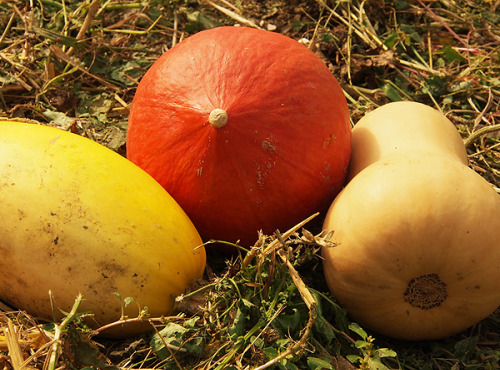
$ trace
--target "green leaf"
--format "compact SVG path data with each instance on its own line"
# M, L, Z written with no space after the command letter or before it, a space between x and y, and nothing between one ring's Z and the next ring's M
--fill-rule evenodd
M397 32L392 32L392 33L388 35L384 42L385 45L392 49L397 43L399 41L399 37Z
M186 348L189 354L200 357L203 356L205 346L205 342L204 338L200 337L194 337L184 344L184 348Z
M156 353L161 361L171 356L171 352L165 345L165 344L177 347L181 347L186 350L188 354L196 356L202 356L205 343L204 339L201 337L193 337L194 330L190 330L176 323L168 323L161 331L153 336L150 342L150 346ZM171 351L175 352L175 348ZM175 355L182 354L180 352Z
M475 352L478 340L478 336L472 336L459 341L455 344L454 351L454 355L463 362L467 361L471 354Z
M382 358L385 357L396 357L397 355L397 353L395 351L388 348L380 348L376 350L378 356Z
M124 301L125 307L126 307L133 302L136 302L135 298L131 297L127 297L122 301Z
M425 81L423 85L422 91L428 93L429 93L434 96L439 96L444 94L447 92L446 87L447 87L446 82L444 79L438 76L429 76Z
M350 363L355 363L361 360L363 358L358 355L347 355L346 357L348 361L352 362Z
M235 315L234 320L232 324L228 329L228 331L232 338L235 339L240 336L244 334L245 330L245 325L247 321L246 314L239 307Z
M473 85L471 81L467 80L463 81L456 81L450 86L449 91L453 93L460 92L467 92L473 88Z
M180 325L175 323L170 322L159 332L159 336L160 335L165 339L173 338L178 339L182 338L183 334L187 332L187 329Z
M216 19L197 10L187 13L186 16L189 22L186 26L186 30L191 32L204 30L217 27L221 25Z
M3 75L3 71L0 71L0 82L2 85L13 84L17 83L17 79L13 76L10 74Z
M362 338L363 338L365 341L368 336L365 330L362 328L356 323L352 323L349 325L349 329L357 334Z
M293 313L279 317L274 320L274 323L279 325L279 329L289 331L294 331L298 329L300 329L301 315L300 311L296 308L293 308Z
M313 326L314 330L318 333L314 335L319 335L325 339L327 344L331 344L336 337L335 331L332 329L332 325L322 316L318 316L316 321L315 321Z
M268 361L278 356L279 354L279 353L275 348L271 347L266 347L264 350L264 352L266 356L266 360Z
M111 109L115 101L113 95L105 93L102 93L97 96L91 95L83 91L77 91L76 95L80 101L80 103L76 110L76 116L90 116L94 120L103 123L103 124L107 122L107 114Z
M254 307L255 305L251 302L248 300L244 298L243 297L240 301L245 307L249 309L250 308Z
M381 87L383 91L391 101L399 101L403 100L403 99L396 89L391 86L391 85L386 83Z
M185 328L192 329L196 329L196 324L200 318L201 317L195 316L193 316L193 317L184 321L183 326Z
M50 121L52 125L55 125L63 129L67 129L68 128L75 122L76 118L66 116L64 113L55 111L47 110L42 113L44 117Z
M466 59L459 54L455 49L448 45L444 45L440 52L445 58L448 62L458 61L459 62L466 62Z
M333 370L334 368L330 360L326 359L327 358L307 357L307 362L309 369L314 370Z
M367 361L368 368L371 370L390 370L387 366L382 363L378 358L369 358Z
M395 2L395 9L398 10L405 10L410 8L410 5L408 1L400 0Z
M355 347L358 348L365 348L371 344L367 342L362 340L359 340L355 342Z
M62 346L64 350L64 357L74 368L81 369L88 367L114 370L119 368L112 365L110 361L102 354L96 344L86 336L81 333L74 327L70 326L63 340Z
M292 370L300 370L295 364L289 361L287 361L284 366L285 369Z
M135 61L129 61L118 66L109 69L109 77L113 80L121 83L126 86L134 86L135 82L131 78L127 77L130 76L136 79L140 79L140 72L142 67Z
M80 49L87 44L82 41L75 38L66 36L58 32L51 31L47 29L33 26L31 30L36 34L53 41L58 44L61 44L66 46L73 47L76 49Z
M421 42L421 36L417 33L415 25L406 24L402 23L400 26L402 31L409 36L409 38L415 42Z

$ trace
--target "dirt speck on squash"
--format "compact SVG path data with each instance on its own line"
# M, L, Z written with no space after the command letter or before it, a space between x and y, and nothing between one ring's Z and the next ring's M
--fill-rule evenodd
M276 154L276 146L271 143L271 140L265 140L263 141L262 142L262 148L263 148L268 151L274 154L275 152Z

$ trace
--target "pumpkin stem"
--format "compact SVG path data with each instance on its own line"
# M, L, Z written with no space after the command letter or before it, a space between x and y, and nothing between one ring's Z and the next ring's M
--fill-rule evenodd
M411 280L408 284L407 290L404 294L404 300L414 306L423 309L429 309L440 306L447 298L447 293L446 284L441 280L437 274L429 274L420 276Z
M228 120L228 116L226 111L222 109L218 108L214 108L211 112L209 116L209 122L213 127L218 128L225 126Z

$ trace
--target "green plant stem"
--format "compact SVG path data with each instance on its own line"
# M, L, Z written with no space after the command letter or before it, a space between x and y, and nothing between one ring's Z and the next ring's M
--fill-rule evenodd
M176 297L175 301L178 302L179 302L185 299L188 299L204 292L211 289L211 288L215 288L217 284L217 282L216 282L209 284L205 285L198 289L190 292L184 295L183 295Z
M67 76L72 74L78 71L78 67L74 67L69 70L62 73L54 77L50 80L43 86L42 90L39 95L40 96L45 94L48 90L50 86L58 81L63 79Z
M116 29L108 29L104 28L103 31L106 32L112 32L129 34L138 35L144 35L150 33L159 21L161 20L162 16L160 15L151 25L147 30L136 30Z
M77 313L83 297L80 293L76 299L70 312L59 325L55 324L55 329L54 342L50 350L50 354L49 361L47 368L47 370L55 370L59 356L59 352L61 345L61 339L62 333L68 323L72 321L75 317Z
M144 7L144 4L139 2L134 2L136 3L121 4L117 4L107 5L106 8L108 10L115 10L134 9L140 9Z
M235 345L231 351L224 359L215 369L216 370L221 370L225 368L225 367L238 352L241 348L252 336L256 332L267 322L264 320L259 320L243 337L237 341L236 341Z
M0 39L0 44L2 44L3 43L5 38L11 27L16 13L13 13L10 18L6 26L5 27L4 31L1 36Z
M52 6L60 9L64 6L62 4L56 1L50 0L41 0L40 2L44 5Z

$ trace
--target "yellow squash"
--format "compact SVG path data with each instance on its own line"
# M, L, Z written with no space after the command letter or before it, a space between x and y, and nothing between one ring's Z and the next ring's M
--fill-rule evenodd
M439 339L466 329L493 312L500 304L500 196L481 176L457 160L433 154L418 154L398 153L370 165L351 180L331 205L324 222L324 229L334 231L333 240L338 246L323 249L325 276L330 289L353 319L371 329L392 337L412 340Z
M416 155L423 153L430 153L447 156L467 165L468 161L466 149L459 133L451 121L439 111L421 103L406 101L399 101L384 105L368 113L356 123L352 131L352 142L350 166L347 178L351 179L365 167L391 154L403 152L412 152Z
M196 280L202 276L205 265L205 249L196 247L202 243L199 234L185 213L168 193L145 172L118 154L86 138L57 129L39 125L0 120L0 299L31 314L49 319L53 316L48 294L51 289L57 307L65 311L69 311L79 291L84 295L81 311L91 311L94 315L93 326L97 327L121 319L121 302L113 293L119 293L122 298L132 297L142 306L147 306L152 317L172 313L174 297L183 293ZM119 337L134 334L146 328L128 325L114 330L111 335ZM125 308L125 314L132 318L138 315L137 305L133 304Z

